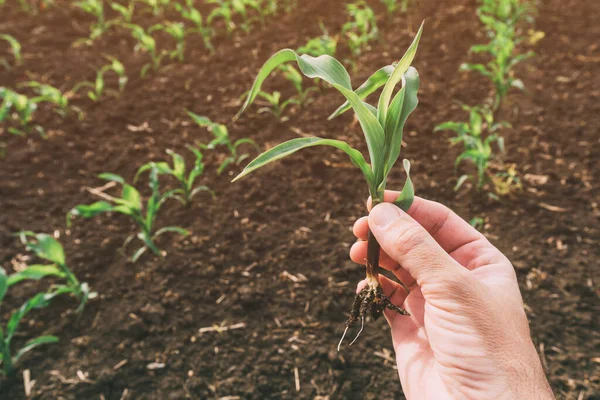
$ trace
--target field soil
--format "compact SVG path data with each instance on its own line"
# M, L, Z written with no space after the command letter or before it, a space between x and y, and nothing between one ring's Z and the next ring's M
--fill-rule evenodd
M158 216L157 226L178 225L193 232L187 237L163 235L158 243L167 253L164 259L147 254L131 264L119 249L136 227L123 215L103 215L90 220L78 219L67 229L64 216L74 205L96 201L87 189L104 185L96 174L113 171L132 181L138 167L151 160L167 160L165 149L174 149L193 162L185 145L209 141L212 134L189 121L186 109L228 125L232 138L251 137L264 149L290 138L311 135L343 139L364 151L360 129L349 114L328 123L327 116L342 102L339 93L324 87L309 105L285 110L289 119L280 123L254 106L236 122L231 121L261 64L277 49L297 47L320 34L319 21L334 35L346 20L341 1L304 0L293 13L271 17L248 33L219 34L215 40L216 54L210 56L199 37L188 37L184 63L169 62L142 80L138 73L149 56L132 50L135 44L126 29L114 27L91 46L72 44L87 35L91 19L65 2L31 16L21 12L15 0L0 9L0 32L14 35L23 45L24 65L0 73L0 85L20 90L19 84L33 79L67 90L82 80L92 80L108 54L124 62L130 80L123 94L93 102L82 92L70 100L85 113L81 121L74 112L63 119L45 105L36 113L35 121L46 128L48 138L11 136L0 126L0 140L6 143L6 157L0 160L0 265L9 272L32 260L13 233L22 229L55 234L64 245L70 267L100 295L78 316L72 299L64 298L42 311L32 312L20 329L18 344L40 333L58 335L61 343L36 349L23 358L20 369L30 369L33 399L399 399L403 398L386 321L370 323L355 345L335 351L364 268L349 261L353 221L365 214L366 186L344 154L313 147L232 185L229 181L242 168L235 165L219 176L215 171L225 154L222 150L206 153L207 172L198 181L216 191L216 199L200 194L188 209L169 201ZM455 173L452 166L459 149L449 145L446 133L432 133L436 123L465 117L456 101L472 104L482 101L492 89L482 78L458 72L460 63L471 60L469 46L486 40L472 0L444 1L412 1L408 13L388 18L378 1L374 1L382 36L358 59L353 79L355 87L375 70L401 57L423 18L426 26L415 64L421 75L420 105L406 126L403 156L410 159L417 195L446 204L466 219L484 218L483 232L511 259L518 274L533 337L556 395L565 399L600 399L600 231L600 136L600 48L600 1L552 0L541 2L534 28L546 36L531 48L538 54L517 69L528 91L512 93L501 114L513 127L504 131L507 163L516 163L524 189L498 201L468 186L453 192L458 173L470 171L466 164ZM47 286L33 281L11 291L1 312L2 321L30 295ZM0 399L25 399L21 374L14 381L0 380ZM272 78L266 88L281 90L284 99L294 94L293 87L280 78ZM146 27L165 18L137 15L136 21ZM397 168L388 187L402 187L403 173ZM159 48L172 48L173 42L161 36ZM340 58L348 58L349 50L340 44ZM163 177L162 188L174 187L174 182ZM0 43L0 56L10 57ZM147 195L145 177L139 184ZM106 86L117 87L112 76Z

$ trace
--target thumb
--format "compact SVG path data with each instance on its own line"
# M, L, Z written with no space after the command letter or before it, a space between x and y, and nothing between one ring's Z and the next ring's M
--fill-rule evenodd
M405 212L391 203L381 203L373 208L369 216L369 227L383 250L415 279L422 290L424 297L429 289L466 277L468 271L454 260L450 256L421 225Z

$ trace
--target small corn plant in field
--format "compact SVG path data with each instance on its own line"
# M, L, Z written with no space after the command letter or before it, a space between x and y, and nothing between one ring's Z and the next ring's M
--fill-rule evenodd
M163 57L167 54L164 50L158 53L155 40L150 33L145 31L143 27L136 25L129 25L132 35L137 41L134 51L144 50L151 58L151 62L144 65L141 70L140 75L143 78L151 67L155 71L159 68Z
M180 62L184 62L185 44L185 38L186 32L184 24L180 22L176 23L172 22L167 22L164 24L158 24L154 25L148 29L148 33L151 33L155 31L163 31L172 37L176 42L176 48L168 54L171 59L177 58Z
M328 32L322 22L318 23L323 33L321 36L310 39L304 46L299 47L296 51L300 54L306 54L315 57L322 55L328 55L334 57L337 49L337 45L338 39L334 37L329 36Z
M209 14L207 17L207 24L211 26L215 20L219 19L223 19L226 28L226 32L229 34L234 30L235 26L232 19L233 13L231 2L226 0L207 0L206 3L209 4L215 4L216 6Z
M135 177L134 182L136 182L138 178L142 173L156 168L159 174L164 174L172 176L180 183L180 189L175 189L173 197L181 202L185 207L189 206L193 197L198 193L204 191L209 192L214 198L214 193L207 186L203 185L195 186L195 181L204 171L203 155L199 150L189 145L188 148L196 157L194 166L188 174L186 171L186 166L184 158L179 154L169 149L165 152L172 157L172 166L165 162L148 163L139 168Z
M346 37L353 58L358 57L368 46L370 42L377 38L379 33L374 12L364 1L359 1L347 5L347 10L350 17L349 21L343 25L341 34Z
M94 189L92 193L104 199L89 205L77 205L67 214L67 223L70 227L72 216L80 216L86 218L91 218L103 213L114 212L130 216L134 221L140 230L136 237L143 242L143 246L133 253L131 261L136 262L149 248L155 255L162 256L162 251L155 245L155 240L164 233L173 232L185 236L189 235L189 231L176 226L169 226L154 230L154 224L159 211L162 206L169 198L174 198L178 193L175 189L160 194L158 177L159 169L154 165L150 170L149 179L152 193L144 208L140 192L134 187L126 183L123 177L115 174L105 173L98 175L102 179L122 185L121 197L112 196ZM136 235L131 235L125 241L123 248L127 246Z
M229 136L228 130L225 125L213 122L209 118L192 113L188 111L188 114L196 124L202 127L206 127L213 134L214 138L208 145L200 144L200 147L210 150L212 150L220 146L226 147L229 153L229 155L225 159L218 167L217 173L220 174L231 164L239 165L244 160L251 156L247 153L241 153L237 150L244 145L250 145L258 149L258 147L255 141L249 138L242 138L232 142Z
M10 47L10 50L13 56L14 60L14 65L18 66L22 64L21 46L20 42L12 36L7 34L0 34L0 40L7 42ZM2 65L8 70L12 68L8 60L4 57L0 57L0 65Z
M24 95L0 86L0 123L7 124L11 121L16 123L19 127L9 126L7 131L13 135L24 136L29 133L32 128L38 131L41 136L46 137L42 127L38 125L32 124L33 115L37 107L37 102Z
M255 100L265 79L280 65L287 62L296 62L302 73L310 78L319 78L330 84L348 100L331 115L330 119L352 108L358 118L366 140L370 159L370 165L361 153L343 141L316 137L306 137L293 139L276 146L260 155L248 164L233 182L273 161L283 158L305 148L321 145L331 146L345 152L362 173L366 181L374 205L382 202L388 174L400 156L403 127L408 117L414 110L418 104L417 93L420 81L417 70L410 66L414 58L422 32L422 25L411 45L400 61L377 71L364 83L353 92L350 76L341 63L332 57L325 55L316 58L308 55L299 55L291 49L284 49L273 55L261 68L244 104L236 118ZM377 319L387 307L403 315L408 314L405 310L391 303L389 299L383 292L378 277L380 247L373 235L369 233L366 272L367 285L357 294L340 346L348 329L358 321L364 324L365 318ZM414 199L414 190L410 175L410 163L405 159L403 165L408 176L400 196L396 199L395 204L404 210L408 210ZM366 97L382 86L383 88L376 106L365 102ZM401 82L403 87L394 95L394 88Z
M281 93L277 91L270 93L264 92L262 91L258 93L258 96L264 99L269 103L270 107L263 107L258 110L259 113L269 112L269 113L273 114L278 121L284 121L283 113L285 109L289 106L293 104L301 104L299 100L292 97L282 102L281 99Z
M113 72L117 75L118 79L119 93L122 93L128 80L123 64L115 58L109 57L111 63L103 66L96 73L96 78L94 82L88 81L81 82L74 86L71 91L74 93L78 92L80 89L86 87L92 89L87 92L88 97L93 101L97 101L105 94L105 74L109 72Z
M290 103L296 103L302 105L306 104L308 102L311 92L318 91L318 87L311 87L305 88L303 82L303 76L297 69L290 65L286 64L281 66L280 69L282 72L284 77L293 84L297 92L297 101L292 101L295 99L289 99ZM289 104L287 104L281 108L284 108Z
M82 0L75 3L76 6L86 13L90 14L96 18L96 22L91 25L90 30L89 40L84 40L89 43L93 41L105 33L109 29L110 25L106 22L105 17L104 8L104 4L102 0Z
M38 95L30 100L36 103L49 103L55 105L54 111L62 117L65 117L68 112L69 102L67 95L62 93L59 89L50 85L40 83L35 81L31 81L20 85L32 88L36 93Z
M488 63L484 64L479 63L475 64L463 63L460 68L463 71L475 71L491 80L495 89L495 93L493 103L493 109L497 110L501 105L512 87L522 90L526 90L522 81L514 77L514 67L521 62L535 55L531 52L520 54L515 54L515 42L512 38L502 35L496 35L489 44L471 46L470 51L474 53L487 53L493 58Z
M131 2L126 6L120 4L115 2L110 3L111 8L115 11L120 15L120 19L115 19L110 22L112 24L131 24L135 8L135 3Z
M479 14L488 15L498 20L511 25L515 25L521 21L532 22L535 9L535 7L532 2L521 0L480 0L481 4L478 9Z
M61 244L50 235L42 233L36 233L28 231L23 231L18 234L22 242L27 249L35 253L38 257L51 263L52 264L36 264L27 266L26 268L15 273L9 277L9 285L25 280L39 280L46 277L52 277L64 280L64 283L55 284L50 287L50 291L60 294L71 294L75 296L80 303L77 311L82 311L88 300L96 297L98 293L90 292L89 284L80 282L67 265L64 250Z
M24 354L40 346L46 344L56 343L60 340L55 336L46 335L35 338L27 342L24 346L13 353L12 346L12 341L18 330L20 324L23 319L30 311L47 307L56 295L55 293L38 293L28 300L17 310L12 313L8 321L4 327L0 326L0 362L2 367L0 374L13 378L16 372L15 366ZM9 281L10 277L6 274L5 270L0 267L0 307L5 296L10 286Z
M142 3L148 6L148 10L153 14L151 15L157 16L161 15L167 7L171 4L171 0L138 0Z
M391 17L395 12L399 10L403 13L405 13L406 12L408 8L409 0L381 0L384 5L385 5L388 16Z
M193 28L188 29L188 32L192 32L200 35L203 40L205 48L214 53L215 49L211 42L213 34L212 28L210 26L206 26L201 13L194 7L193 0L186 0L186 4L175 3L175 9L180 13L182 17L194 24Z
M504 151L504 139L496 133L500 129L509 125L503 122L498 123L494 122L493 112L487 107L478 106L470 107L463 104L462 108L469 113L469 122L458 122L450 121L437 125L434 131L444 131L449 130L456 133L456 137L449 140L454 145L459 143L463 143L463 151L457 158L455 162L455 168L464 160L470 160L477 168L476 186L479 191L488 180L490 162L494 156L492 144L496 143L500 151ZM462 175L458 180L455 190L458 190L470 176L468 175Z

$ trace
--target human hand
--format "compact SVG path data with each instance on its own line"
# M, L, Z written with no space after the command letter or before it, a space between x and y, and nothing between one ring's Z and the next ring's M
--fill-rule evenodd
M416 197L407 214L393 204L383 203L375 206L368 217L362 217L354 224L354 234L360 240L351 247L350 255L353 261L364 264L367 252L367 236L369 227L381 246L380 266L390 271L410 289L409 294L397 283L383 276L379 276L384 292L394 304L405 308L412 316L403 316L389 310L384 312L391 329L400 380L407 399L554 399L532 341L515 272L509 260L480 233L448 208L438 203ZM385 202L391 202L397 198L399 192L385 191Z

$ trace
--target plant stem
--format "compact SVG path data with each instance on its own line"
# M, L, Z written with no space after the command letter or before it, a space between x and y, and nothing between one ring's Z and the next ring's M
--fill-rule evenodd
M379 274L378 270L379 266L380 246L370 229L369 228L368 234L367 251L366 274L369 285L374 286L372 285L378 286L379 284L378 276ZM375 207L380 201L376 197L372 195L372 207Z

